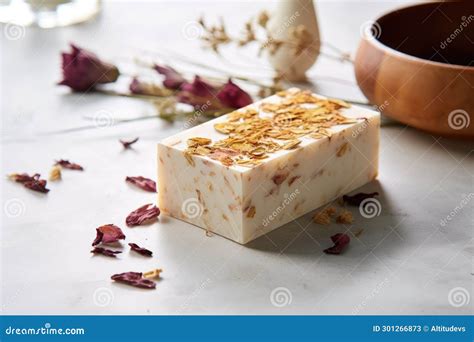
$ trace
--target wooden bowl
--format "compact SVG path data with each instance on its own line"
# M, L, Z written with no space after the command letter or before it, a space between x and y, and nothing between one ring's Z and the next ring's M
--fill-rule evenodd
M355 62L355 73L358 84L365 96L386 115L403 123L437 135L452 136L474 139L474 1L453 3L428 3L402 8L386 14L369 24L357 51Z

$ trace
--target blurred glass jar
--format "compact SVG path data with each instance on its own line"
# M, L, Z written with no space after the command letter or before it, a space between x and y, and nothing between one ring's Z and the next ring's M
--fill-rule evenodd
M51 28L61 26L66 26L86 21L92 18L98 14L100 10L100 0L0 0L0 22L24 26L35 25L44 28Z

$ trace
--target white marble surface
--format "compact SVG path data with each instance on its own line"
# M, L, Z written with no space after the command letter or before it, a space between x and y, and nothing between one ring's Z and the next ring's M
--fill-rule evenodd
M1 310L9 314L471 314L473 300L459 307L451 305L448 298L451 290L460 287L472 298L473 217L474 165L472 144L434 137L388 121L381 130L380 173L378 181L365 186L363 191L380 191L381 216L365 220L353 209L356 220L353 226L332 225L324 228L311 222L310 216L303 217L243 247L218 236L207 237L202 230L171 218L161 217L158 223L131 229L125 227L124 218L130 211L145 203L155 201L155 195L133 189L123 181L128 174L155 177L155 147L157 141L182 129L182 123L171 124L155 120L59 135L39 135L43 132L90 124L84 117L106 113L117 120L152 113L152 108L138 100L87 94L71 94L54 84L59 78L59 53L71 40L122 63L140 48L175 50L201 61L254 75L264 75L268 69L263 61L250 65L243 52L228 52L226 58L237 62L232 66L200 48L199 42L183 38L182 28L202 12L211 17L226 15L226 21L238 24L262 8L273 6L262 2L106 2L101 17L86 24L55 30L27 29L21 39L9 40L2 36L1 51L2 173L21 172L39 172L46 176L54 159L67 158L85 165L85 173L64 171L62 182L48 184L52 191L44 197L2 178L1 277ZM385 2L323 2L317 5L323 39L349 51L356 49L361 24L397 4ZM129 242L135 242L154 251L154 259L148 259L125 252L115 260L89 254L97 226L112 222L122 226ZM310 73L316 80L312 89L323 94L363 100L355 85L351 67L321 58ZM163 278L154 292L113 284L109 278L112 274L127 271L146 271L156 267L164 268ZM365 229L343 255L325 255L322 250L331 244L328 236L346 229L354 230ZM292 299L283 306L272 305L271 292L280 287ZM140 136L134 150L123 151L117 139ZM333 83L328 76L346 79L348 84ZM11 205L19 205L20 212L16 216ZM443 227L440 222L448 217L453 218Z

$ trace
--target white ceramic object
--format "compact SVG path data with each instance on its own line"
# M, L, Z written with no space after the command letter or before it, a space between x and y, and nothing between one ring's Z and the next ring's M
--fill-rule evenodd
M303 25L312 36L313 42L310 47L296 57L294 51L289 45L284 45L274 54L268 54L269 61L274 68L282 73L287 80L295 82L306 81L305 73L315 62L319 54L320 44L320 36L315 7L312 0L281 0L278 4L276 11L271 15L271 19L269 23L269 29L272 35L276 39L288 40L291 29Z

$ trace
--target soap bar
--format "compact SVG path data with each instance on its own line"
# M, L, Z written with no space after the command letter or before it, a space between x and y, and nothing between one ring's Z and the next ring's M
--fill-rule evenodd
M192 224L242 244L247 243L373 180L378 174L378 160L380 115L376 112L351 105L339 100L326 98L307 91L292 88L163 140L158 145L158 205L163 213Z

